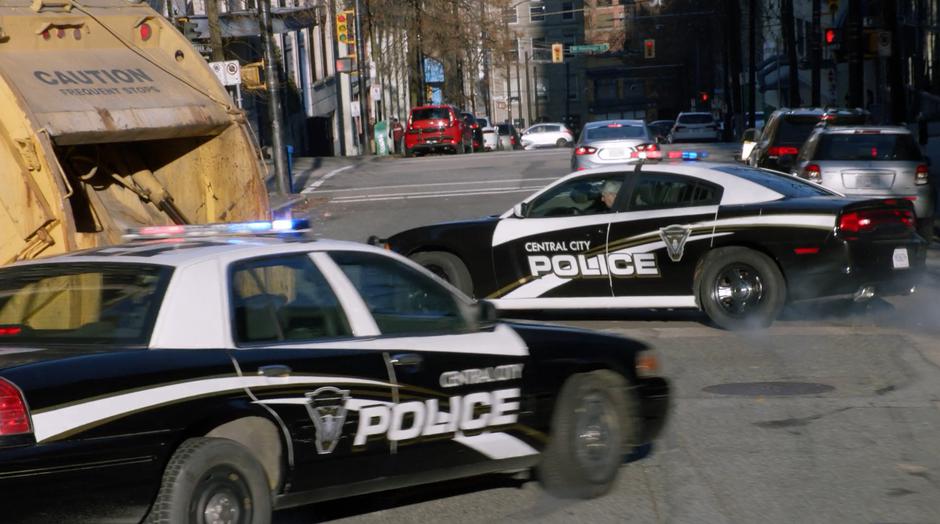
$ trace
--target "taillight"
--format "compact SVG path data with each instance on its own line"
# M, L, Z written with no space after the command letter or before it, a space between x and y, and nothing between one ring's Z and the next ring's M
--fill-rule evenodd
M575 155L580 155L578 156L585 155L594 154L597 150L597 148L589 146L581 146L575 149Z
M914 231L915 216L911 210L894 208L875 209L863 210L844 213L840 216L838 228L840 233L847 234L870 233L883 226L899 225L909 230Z
M0 436L6 436L31 433L32 431L28 409L21 392L15 385L5 379L0 378Z
M772 157L777 157L785 155L797 155L799 152L798 148L791 146L773 146L768 149L768 155Z
M819 166L815 164L808 164L804 169L804 177L812 182L821 183L822 180L821 175L821 170Z
M147 41L151 38L152 34L152 29L150 25L146 22L139 25L139 32L141 40Z
M658 144L654 143L647 143L636 146L636 151L647 151L645 152L654 151L659 151L660 149Z
M929 170L927 165L922 164L917 166L915 176L915 185L927 185L928 181Z
M514 136L510 136L510 144L514 145L516 142L516 140Z

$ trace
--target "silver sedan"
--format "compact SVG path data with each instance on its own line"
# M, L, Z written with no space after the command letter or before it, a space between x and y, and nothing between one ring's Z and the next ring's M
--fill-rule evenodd
M644 120L609 120L587 123L583 129L573 151L571 159L571 170L580 170L631 162L647 154L659 156L660 150Z

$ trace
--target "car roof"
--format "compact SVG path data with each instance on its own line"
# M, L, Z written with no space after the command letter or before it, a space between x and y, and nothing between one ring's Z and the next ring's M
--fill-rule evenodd
M641 126L645 125L645 121L638 119L613 119L611 120L595 121L585 124L584 128L594 128L606 126L612 124L617 124L635 126Z
M129 263L159 265L177 268L188 266L214 259L245 259L287 253L345 250L383 252L380 248L354 242L324 239L287 240L276 236L244 236L178 237L139 240L118 244L14 263L10 267L44 264L104 263Z
M836 126L828 127L829 126L820 128L820 133L825 134L862 134L866 131L875 131L881 134L911 134L910 130L902 126Z
M681 112L677 115L679 116L688 115L704 115L713 116L712 113L708 112Z

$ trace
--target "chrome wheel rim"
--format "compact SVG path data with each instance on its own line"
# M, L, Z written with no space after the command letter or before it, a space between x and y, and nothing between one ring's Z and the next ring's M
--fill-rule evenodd
M725 266L715 279L712 294L713 300L720 306L725 313L735 317L747 316L759 305L764 295L764 285L762 277L756 269L749 265L741 263L737 263Z

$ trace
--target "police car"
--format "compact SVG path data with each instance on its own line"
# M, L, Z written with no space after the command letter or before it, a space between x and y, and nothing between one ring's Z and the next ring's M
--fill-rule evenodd
M731 329L769 326L787 301L847 295L861 298L911 292L924 271L927 242L916 234L913 209L909 200L850 200L826 188L787 175L738 165L701 164L694 161L704 153L693 151L669 151L670 162L587 170L566 175L499 216L422 227L397 234L384 241L387 247L412 258L470 295L491 299L499 309L664 308L701 308L716 325Z
M669 393L667 381L656 376L656 360L644 345L634 340L569 328L502 323L491 320L489 312L406 258L363 244L254 235L292 226L264 222L196 227L160 226L137 231L128 243L0 268L0 480L4 522L136 519L162 523L267 522L273 509L483 473L534 471L550 492L566 497L595 497L607 492L626 454L651 442L665 422Z

